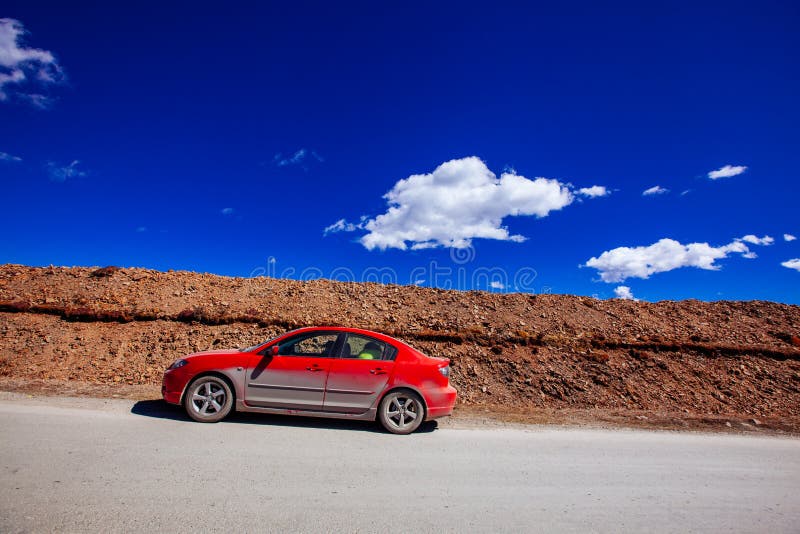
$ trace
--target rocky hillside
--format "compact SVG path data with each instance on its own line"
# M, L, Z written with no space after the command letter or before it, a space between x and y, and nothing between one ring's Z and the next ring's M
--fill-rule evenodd
M800 307L769 302L704 302L692 301L647 303L555 295L501 294L449 291L417 287L320 281L304 282L263 278L231 278L187 272L164 272L135 268L40 268L0 265L0 375L9 379L42 379L113 384L159 384L163 369L176 358L195 350L250 345L293 327L312 325L347 325L381 331L397 337L431 355L451 357L454 381L464 405L502 406L523 411L576 408L800 419Z

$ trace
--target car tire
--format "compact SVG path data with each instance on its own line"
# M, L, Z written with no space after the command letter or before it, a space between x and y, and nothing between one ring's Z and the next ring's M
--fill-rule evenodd
M425 417L425 409L421 397L415 392L408 390L397 390L389 393L382 400L378 409L378 419L384 429L393 434L409 434L415 431L421 424Z
M187 388L184 400L184 407L188 415L197 422L214 423L222 420L232 411L233 403L233 395L230 387L226 381L219 377L210 375L197 378Z

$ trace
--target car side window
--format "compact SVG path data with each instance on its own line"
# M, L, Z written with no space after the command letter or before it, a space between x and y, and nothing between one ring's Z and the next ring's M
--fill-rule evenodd
M374 360L394 360L396 349L386 343L370 337L356 334L348 334L342 349L341 356L343 358Z
M279 343L279 349L278 354L284 356L328 357L330 357L337 340L338 334L332 333L313 333L297 335Z

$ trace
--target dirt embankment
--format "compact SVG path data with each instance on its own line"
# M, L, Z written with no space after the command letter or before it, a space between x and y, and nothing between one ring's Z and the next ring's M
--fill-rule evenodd
M69 382L92 391L159 385L163 369L178 357L196 350L250 345L291 328L310 325L345 325L377 330L398 337L429 354L452 358L454 385L459 389L461 406L498 411L530 419L577 413L607 421L619 417L639 421L672 421L665 426L679 426L687 421L704 421L713 426L731 421L800 432L800 307L760 301L707 303L695 301L647 303L555 295L499 294L449 291L417 287L320 281L304 282L263 278L246 279L185 272L159 272L145 269L41 268L0 265L0 388L32 383L62 391Z

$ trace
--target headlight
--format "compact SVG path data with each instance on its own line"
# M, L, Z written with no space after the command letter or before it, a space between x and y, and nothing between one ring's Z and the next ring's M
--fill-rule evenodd
M188 364L188 361L184 359L179 359L174 362L167 370L172 370L177 369L184 366Z
M438 369L439 371L442 375L443 376L447 378L450 374L450 366L448 365L449 366L445 366Z

